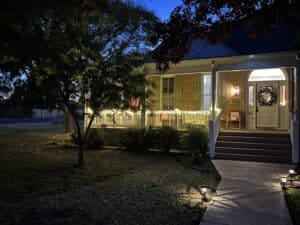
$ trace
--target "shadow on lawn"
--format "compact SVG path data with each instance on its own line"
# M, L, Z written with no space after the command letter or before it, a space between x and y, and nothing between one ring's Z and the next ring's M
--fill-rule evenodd
M74 168L73 165L76 160L76 155L73 150L65 149L60 146L48 144L54 140L50 137L40 137L26 135L18 138L18 143L8 136L0 138L1 143L5 143L0 148L0 225L17 224L31 225L76 224L103 224L107 225L116 224L132 225L136 224L151 225L155 224L190 225L198 224L203 213L203 209L199 192L199 186L204 184L216 188L218 181L218 176L211 163L198 167L191 167L191 157L184 154L176 153L169 154L161 152L130 152L115 150L85 151L86 167L82 170Z

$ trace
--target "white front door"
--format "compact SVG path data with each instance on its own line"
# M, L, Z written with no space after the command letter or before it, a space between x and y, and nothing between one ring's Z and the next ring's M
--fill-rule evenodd
M278 92L278 82L276 81L264 81L262 82L257 82L256 91L256 127L261 128L278 128L278 119L279 115L278 100L279 93Z

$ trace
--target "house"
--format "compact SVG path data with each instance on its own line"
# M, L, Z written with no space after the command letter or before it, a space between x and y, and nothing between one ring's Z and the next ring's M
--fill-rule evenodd
M96 118L93 126L108 126L121 127L139 124L150 126L170 125L181 129L187 124L203 125L209 128L210 146L210 154L212 158L218 156L232 157L237 156L247 159L247 155L255 159L260 159L298 163L299 159L300 111L300 51L293 49L294 34L288 30L281 28L268 37L259 34L255 39L249 37L241 30L237 30L227 39L220 43L212 45L204 41L197 40L193 42L191 50L180 63L172 67L165 73L159 75L153 64L148 79L154 85L150 85L146 88L154 94L149 97L149 105L147 109L136 112L115 110L103 110L101 117Z

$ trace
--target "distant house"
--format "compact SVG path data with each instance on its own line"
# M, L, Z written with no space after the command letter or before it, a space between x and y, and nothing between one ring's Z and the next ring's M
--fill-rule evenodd
M147 89L153 93L149 98L149 104L147 110L137 112L113 110L105 110L95 121L93 126L99 126L103 125L124 127L140 123L147 126L171 125L181 129L187 124L203 125L209 128L210 142L210 157L221 156L237 156L247 159L246 155L259 156L270 161L299 162L300 108L300 51L293 48L294 34L282 28L267 37L260 35L254 39L249 37L239 29L223 42L212 45L204 41L198 40L194 41L189 52L180 63L171 67L165 74L160 74L155 70L155 66L151 65L152 69L147 79L154 85L148 85ZM245 141L237 140L234 136L238 136ZM240 156L240 152L249 153Z

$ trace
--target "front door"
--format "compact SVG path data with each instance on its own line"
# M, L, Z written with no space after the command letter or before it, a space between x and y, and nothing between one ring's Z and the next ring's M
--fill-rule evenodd
M259 128L278 128L278 117L279 112L278 103L278 82L276 81L265 81L263 82L257 82L256 91L256 127Z

